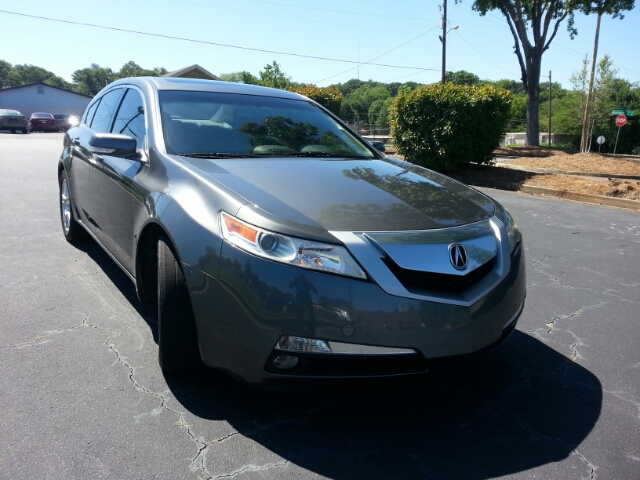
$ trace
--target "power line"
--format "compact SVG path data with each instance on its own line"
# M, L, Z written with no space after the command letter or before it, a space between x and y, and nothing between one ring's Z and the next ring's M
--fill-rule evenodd
M246 0L253 3L259 3L273 5L306 9L311 10L322 11L355 15L370 16L374 17L391 18L406 19L423 21L428 19L423 17L407 16L394 15L389 13L379 14L372 13L361 11L349 11L332 9L316 7L297 5L261 0Z
M376 65L371 62L380 58L414 41L430 32L439 27L434 27L409 40L374 58L366 62L362 63L355 67L351 68L347 70L331 76L321 79L313 83L319 83L324 81L354 70L358 68L362 65ZM438 69L425 69L435 71Z
M272 17L281 19L292 20L298 22L304 21L305 22L342 27L348 29L363 29L369 31L389 32L389 28L377 28L370 23L372 22L360 22L356 25L352 24L351 25L340 23L317 20L314 18L308 18L308 16L302 19L301 18L262 12L258 15L262 17ZM249 10L240 8L236 8L224 6L215 6L216 9L252 14L256 14L255 10ZM204 4L199 2L186 0L174 0L183 3L205 7L210 7L210 4Z
M48 21L89 27L147 36L188 42L242 50L282 55L326 61L353 64L360 64L361 62L352 60L340 59L300 54L295 53L247 47L242 46L187 38L120 28L82 22L39 16L4 10L0 10L1 13ZM369 65L391 68L419 70L427 71L432 69L419 67L394 65L375 63L369 63Z
M482 57L490 63L500 69L510 74L510 75L517 76L516 74L507 70L488 59L488 58L481 53L470 43L460 34L458 30L455 30L457 35L466 43L471 48Z

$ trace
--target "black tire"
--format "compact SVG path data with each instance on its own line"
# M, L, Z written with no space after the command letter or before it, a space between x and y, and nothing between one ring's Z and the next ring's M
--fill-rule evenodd
M59 178L59 198L60 216L63 235L68 242L73 243L78 243L88 239L88 234L76 220L74 215L73 210L68 183L68 178L66 172L63 170Z
M180 265L167 237L163 234L158 241L158 328L159 364L164 374L185 373L195 371L203 367L199 350L194 315L185 279Z

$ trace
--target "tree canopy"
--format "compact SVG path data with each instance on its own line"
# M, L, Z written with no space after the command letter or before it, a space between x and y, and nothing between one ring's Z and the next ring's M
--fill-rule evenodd
M567 18L567 28L572 39L577 33L574 24L574 10L580 6L579 0L474 0L473 9L484 15L490 11L497 10L501 12L506 20L515 42L514 48L521 70L521 78L527 97L527 143L531 145L539 145L539 118L538 111L540 99L540 91L539 84L542 54L547 50L555 37L562 22Z

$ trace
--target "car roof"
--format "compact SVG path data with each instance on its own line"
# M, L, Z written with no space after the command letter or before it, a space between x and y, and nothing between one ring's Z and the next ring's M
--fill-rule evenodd
M127 85L150 86L159 91L168 90L232 93L251 95L296 99L298 100L307 98L298 94L282 90L267 87L230 82L212 80L183 78L161 77L133 77L120 79L110 84L107 88L117 85Z

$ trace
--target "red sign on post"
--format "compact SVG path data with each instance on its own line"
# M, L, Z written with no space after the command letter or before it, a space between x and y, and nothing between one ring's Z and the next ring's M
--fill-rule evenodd
M626 116L623 114L622 114L616 117L616 126L621 127L625 125L627 120Z

